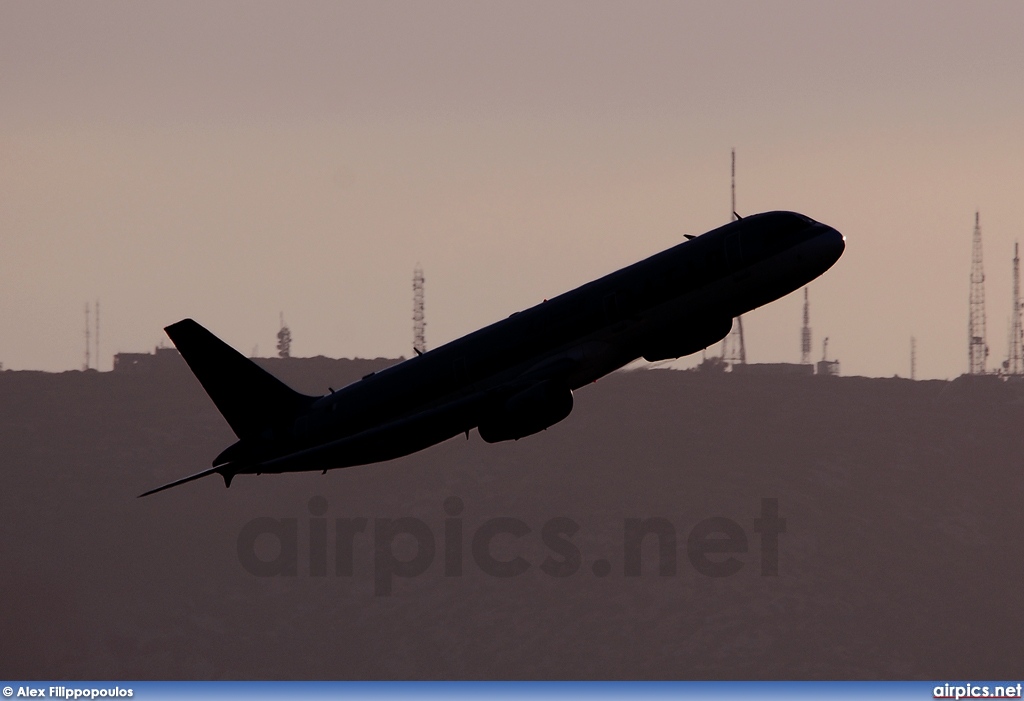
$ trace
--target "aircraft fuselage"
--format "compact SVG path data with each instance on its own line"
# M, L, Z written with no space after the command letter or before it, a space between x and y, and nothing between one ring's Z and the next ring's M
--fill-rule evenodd
M733 318L802 287L833 265L844 250L844 237L833 229L794 213L772 212L741 219L556 297L322 397L294 424L295 445L345 440L404 417L450 406L449 421L439 420L428 433L431 444L477 427L491 405L541 382L552 382L573 391L643 356L652 361L688 355L721 340L730 330ZM367 452L340 443L311 462L299 461L302 470L374 462L419 450L423 439L404 449L383 438ZM283 460L252 471L288 471L291 465Z

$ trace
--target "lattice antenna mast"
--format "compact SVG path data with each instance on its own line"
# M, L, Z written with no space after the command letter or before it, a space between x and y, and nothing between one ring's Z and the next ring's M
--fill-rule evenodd
M736 317L730 333L723 343L722 356L730 365L746 363L745 343L742 320L742 315ZM738 218L736 211L736 160L735 147L731 151L731 197L730 220L735 222Z
M986 341L986 325L984 303L984 281L981 232L979 214L976 210L975 225L973 235L972 260L970 283L969 312L969 375L982 375L986 373L986 361L988 353L988 347Z
M735 147L731 151L731 217L730 221L736 221L737 217L736 206L736 197L735 176L736 168Z
M812 340L811 329L809 325L809 305L808 288L804 287L804 294L803 319L803 326L801 330L801 364L810 364Z
M99 371L100 367L100 303L97 298L95 305L95 361L96 369Z
M280 321L280 328L277 334L278 343L276 347L280 358L289 358L292 339L292 335L290 329L286 325L283 316L283 312L281 312L279 317Z
M746 359L745 344L742 318L742 314L736 318L735 330L736 338L738 341L738 364L746 364Z
M90 354L91 350L90 329L90 307L88 302L85 302L85 360L83 370L89 370L91 366L91 361Z
M425 280L422 268L418 265L414 268L413 283L413 349L416 354L420 355L426 352L424 291Z
M1015 252L1013 262L1013 282L1012 317L1010 333L1009 352L1007 364L1007 372L1011 375L1024 375L1024 328L1022 328L1020 290L1020 270L1019 245L1015 241Z

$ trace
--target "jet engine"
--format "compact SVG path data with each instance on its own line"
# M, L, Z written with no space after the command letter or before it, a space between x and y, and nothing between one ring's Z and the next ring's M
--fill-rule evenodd
M545 429L564 419L571 413L573 406L573 395L570 389L548 382L542 382L512 396L495 411L487 415L480 423L478 429L480 436L489 443L522 438Z
M679 329L660 334L653 340L647 343L642 354L645 360L651 362L682 357L704 349L729 335L733 322L732 318L702 319L699 323L690 322L681 324Z

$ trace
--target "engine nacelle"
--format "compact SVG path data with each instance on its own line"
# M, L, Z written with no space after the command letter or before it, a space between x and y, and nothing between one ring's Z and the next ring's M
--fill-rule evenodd
M682 328L668 333L661 334L654 340L645 344L643 355L644 359L651 362L677 358L691 354L704 349L720 341L728 335L732 327L733 320L729 318L722 319L702 320L698 323L687 323L681 324Z
M573 394L567 387L560 387L549 382L542 382L509 398L499 409L485 417L479 425L478 430L482 439L489 443L522 438L545 429L564 419L571 413L573 406Z

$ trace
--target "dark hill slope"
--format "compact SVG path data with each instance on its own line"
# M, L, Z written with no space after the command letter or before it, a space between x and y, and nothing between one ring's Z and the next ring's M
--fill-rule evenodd
M233 437L197 383L184 371L156 375L0 373L0 631L0 676L7 678L995 678L1018 676L1024 653L1024 514L1024 408L1016 387L1002 383L916 382L894 379L735 376L661 371L619 373L579 392L573 416L543 434L510 444L486 445L474 434L391 463L316 474L239 477L228 491L216 477L139 500L140 491L203 468ZM375 596L374 535L385 532L377 519L418 518L431 529L437 548L430 567L416 578L393 578L391 596ZM257 516L297 521L297 575L260 577L247 571L239 557L240 533ZM697 523L714 516L735 520L748 542L735 575L709 578L688 558L688 538ZM642 576L624 576L624 519L662 517L676 532L675 574L659 577L655 536L644 542ZM303 391L319 393L383 366L388 361L325 361L276 361L272 371ZM520 538L499 534L490 545L494 558L524 557L530 569L509 579L485 574L472 556L473 533L494 517L517 517L531 530ZM543 543L542 528L556 516L572 519L582 563L572 575L555 579L541 568L546 558L563 559ZM761 576L761 538L754 528L764 498L776 499L787 529L779 538L778 576ZM462 498L462 576L445 576L445 498ZM354 540L353 576L336 576L335 519L367 517L366 533ZM326 576L311 576L309 500L326 499ZM417 552L411 535L394 539L395 555L408 560ZM278 544L266 534L254 546L257 556L273 561ZM609 575L595 576L596 560L609 561Z

